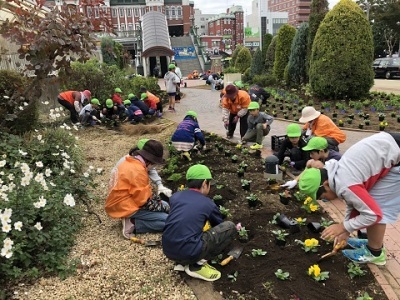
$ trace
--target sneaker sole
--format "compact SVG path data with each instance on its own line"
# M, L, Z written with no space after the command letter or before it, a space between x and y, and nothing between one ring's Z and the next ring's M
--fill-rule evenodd
M215 275L215 277L213 278L206 278L194 272L190 271L189 267L186 267L185 270L186 274L187 274L192 277L195 278L210 282L216 281L216 280L220 279L221 275L221 273L218 274L213 274L213 276Z

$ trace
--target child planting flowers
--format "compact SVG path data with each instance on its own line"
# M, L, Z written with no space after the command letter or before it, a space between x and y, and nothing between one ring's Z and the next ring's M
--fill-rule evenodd
M329 272L327 271L321 272L320 266L316 264L314 265L309 267L308 271L308 275L312 277L315 281L323 281L329 278Z
M319 242L317 239L313 238L309 239L306 239L304 242L300 240L297 240L296 238L295 242L302 245L302 249L306 252L318 252L317 247L319 247Z

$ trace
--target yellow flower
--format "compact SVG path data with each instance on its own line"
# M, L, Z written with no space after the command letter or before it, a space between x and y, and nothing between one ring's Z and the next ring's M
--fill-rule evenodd
M314 265L313 267L314 271L314 276L317 277L320 275L321 271L320 267L318 265Z
M183 191L185 187L183 186L185 185L181 185L179 188L179 191Z
M308 270L308 275L312 276L314 272L314 267L312 266L310 266Z
M300 217L299 217L295 220L299 223L302 223L303 221L304 220Z
M241 149L242 145L243 144L237 144L236 147L237 149Z
M304 245L307 247L309 247L313 246L313 243L311 239L307 239L304 241Z
M307 204L313 201L313 200L309 195L305 200L304 204Z
M318 210L318 205L314 204L310 204L310 206L309 207L311 212L314 212Z

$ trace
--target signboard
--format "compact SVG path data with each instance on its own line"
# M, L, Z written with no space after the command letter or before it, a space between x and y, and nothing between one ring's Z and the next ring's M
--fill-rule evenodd
M193 59L196 58L196 54L195 49L194 47L174 47L171 49L175 52L174 56L175 60Z
M260 32L259 28L255 27L246 27L245 30L245 38L260 38Z
M248 47L260 47L260 42L245 42L245 46Z

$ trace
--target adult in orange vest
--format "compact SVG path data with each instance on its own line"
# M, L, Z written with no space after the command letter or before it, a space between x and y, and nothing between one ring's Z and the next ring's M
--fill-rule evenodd
M129 155L120 160L112 170L109 185L109 191L105 205L105 210L108 215L113 218L121 218L123 227L122 232L124 237L129 239L133 233L162 232L169 209L169 205L154 194L151 186L148 171L152 169L154 165L163 163L163 146L159 141L153 140L148 140L140 151L135 148L130 150Z
M161 101L160 98L155 95L149 91L148 91L146 87L142 86L140 88L140 93L146 93L148 97L148 99L153 101L156 103L157 111L160 113L157 115L161 117L163 112L163 106Z
M67 91L63 92L58 95L58 102L68 110L70 111L70 117L71 121L74 125L79 123L79 114L83 107L83 105L85 101L86 100L90 101L91 99L91 92L88 90L84 90L83 92L73 91Z
M302 123L306 123L303 128L305 132L305 136L309 139L315 136L324 137L328 142L328 149L339 151L338 145L342 143L346 140L346 134L336 126L334 122L328 117L315 110L315 108L311 106L307 106L303 108L301 118L298 120Z
M248 107L251 101L249 94L245 91L239 90L234 84L228 84L225 89L225 94L222 99L222 109L223 119L224 125L227 130L227 137L228 139L232 138L238 121L240 120L240 135L242 139L248 128L247 122L248 112Z

